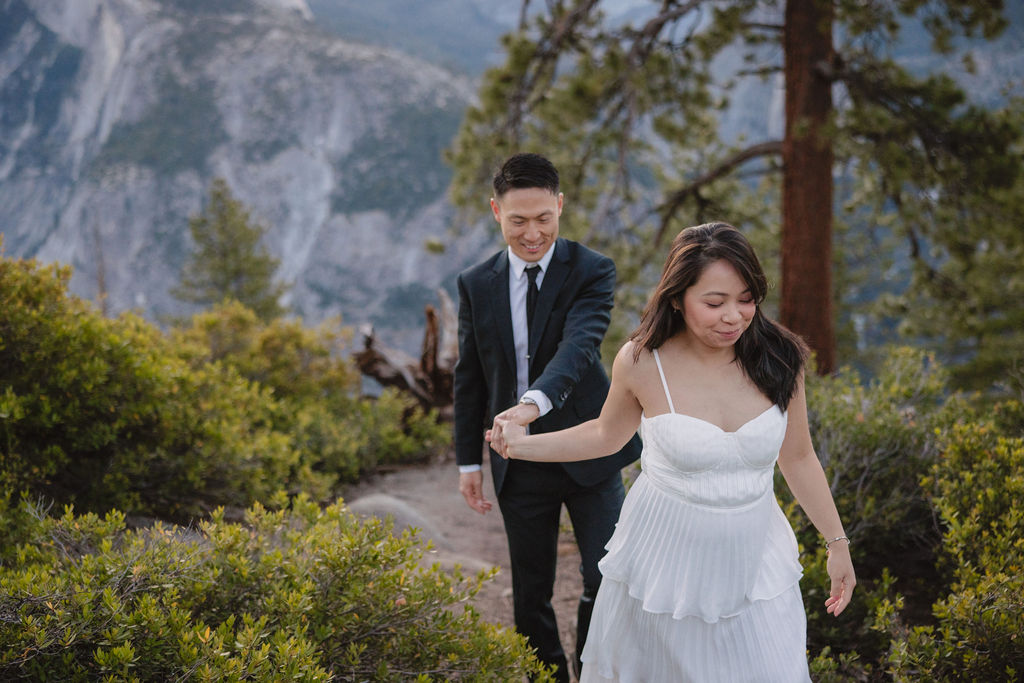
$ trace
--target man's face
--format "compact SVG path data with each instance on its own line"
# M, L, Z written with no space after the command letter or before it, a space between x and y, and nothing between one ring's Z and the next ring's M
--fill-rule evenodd
M563 193L554 194L543 188L511 189L501 197L491 199L491 207L495 218L501 226L503 236L513 253L528 262L537 262L543 257L557 239L559 230L559 217L562 210L563 200Z

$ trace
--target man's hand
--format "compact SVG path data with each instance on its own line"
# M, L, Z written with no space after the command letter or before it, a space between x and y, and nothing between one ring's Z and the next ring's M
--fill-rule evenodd
M509 408L496 416L491 429L487 431L485 438L496 452L507 458L503 432L498 421L515 423L524 427L537 419L540 415L540 409L536 404L528 403L522 403Z
M485 432L484 438L491 448L504 457L504 442L503 431L501 422L499 422L500 418L496 418L493 426Z
M483 478L482 471L478 470L474 472L464 473L460 473L459 485L459 489L469 506L478 513L484 514L490 510L493 505L483 496Z
M536 404L530 403L520 403L504 411L496 416L495 420L499 419L511 422L525 426L536 420L540 415L540 409Z
M492 442L492 448L495 441L500 441L501 449L496 449L504 459L510 459L514 458L518 442L526 436L526 427L512 421L508 421L498 416L495 421L495 426L487 432L488 440Z

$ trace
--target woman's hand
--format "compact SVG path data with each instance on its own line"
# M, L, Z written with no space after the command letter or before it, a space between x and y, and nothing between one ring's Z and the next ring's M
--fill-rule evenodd
M849 543L841 541L832 544L828 551L827 569L831 582L830 597L825 601L826 611L834 616L838 616L850 603L856 580L849 549Z
M485 437L502 457L509 459L515 457L517 446L521 446L522 439L527 436L525 427L515 421L498 416L495 420L493 428L486 433Z

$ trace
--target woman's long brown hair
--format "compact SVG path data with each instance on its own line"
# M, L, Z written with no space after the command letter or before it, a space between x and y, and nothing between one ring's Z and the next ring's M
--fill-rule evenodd
M747 285L756 305L752 320L735 345L736 359L751 381L774 403L785 411L794 392L808 352L806 345L800 338L776 322L764 316L760 306L767 293L767 279L753 248L739 230L725 223L716 222L683 229L673 241L661 278L642 315L640 323L630 338L635 343L634 362L643 349L651 351L660 347L670 338L685 329L684 317L676 312L676 307L681 309L685 290L694 285L708 265L720 259L730 263Z

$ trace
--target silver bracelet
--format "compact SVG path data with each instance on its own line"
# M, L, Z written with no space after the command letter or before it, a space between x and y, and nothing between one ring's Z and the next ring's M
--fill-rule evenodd
M846 535L833 538L824 542L824 544L827 550L829 549L831 544L838 541L843 540L847 541L848 546L851 542L850 540Z

